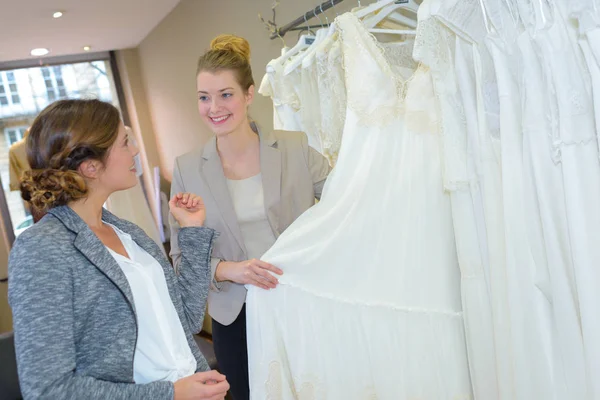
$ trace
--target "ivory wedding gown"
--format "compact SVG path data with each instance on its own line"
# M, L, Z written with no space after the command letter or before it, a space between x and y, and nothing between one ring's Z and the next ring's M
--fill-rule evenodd
M460 274L457 259L449 195L443 191L440 130L431 76L427 67L420 67L410 76L402 62L408 49L402 44L379 44L352 13L346 13L336 19L345 66L347 94L345 127L336 167L328 179L321 201L289 227L262 259L280 267L284 272L277 289L266 291L250 286L247 299L250 386L252 399L357 399L400 400L407 399L448 400L472 399L461 305ZM369 84L365 85L361 76L369 76Z

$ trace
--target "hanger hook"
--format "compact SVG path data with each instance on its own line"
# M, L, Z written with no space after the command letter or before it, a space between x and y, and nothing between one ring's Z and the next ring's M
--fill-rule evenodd
M322 2L319 6L321 13L322 14L325 16L327 26L331 25L330 24L330 23L327 16L324 12L322 8Z
M313 8L313 13L315 17L319 20L321 27L323 27L323 23L321 19L316 12L316 7L314 10Z
M336 14L336 16L340 16L339 15L337 11L336 5L334 1L335 0L331 0L331 5L334 10Z

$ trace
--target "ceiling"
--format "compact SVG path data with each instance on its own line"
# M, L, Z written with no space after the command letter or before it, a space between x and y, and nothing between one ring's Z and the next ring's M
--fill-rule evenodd
M0 0L0 62L31 59L30 51L35 48L47 48L51 51L46 57L70 55L84 53L83 46L91 46L91 52L123 49L137 46L158 24L166 16L173 10L180 0ZM64 12L63 18L54 19L53 14L56 10Z

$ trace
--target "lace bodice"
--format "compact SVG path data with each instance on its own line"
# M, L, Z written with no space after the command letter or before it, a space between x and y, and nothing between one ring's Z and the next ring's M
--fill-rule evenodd
M321 103L318 76L315 61L299 67L301 82L300 86L301 92L301 98L305 100L301 103L301 114L304 131L307 135L311 146L322 153L322 145L321 114L322 110Z
M383 54L390 66L394 74L407 81L412 77L418 65L416 61L412 57L414 42L413 40L409 41L396 43L380 43L381 48L383 49Z
M344 60L348 106L356 113L359 123L371 126L380 126L388 124L402 113L407 81L406 77L398 73L398 69L392 66L397 58L401 59L406 58L406 50L401 46L381 45L354 14L347 13L337 17L336 22L340 35ZM369 81L367 86L361 77L368 77Z
M331 39L330 45L317 53L317 61L318 83L321 107L321 125L323 153L329 160L331 165L335 166L341 143L345 120L346 108L346 88L342 63L341 43L339 41L339 36L336 32Z

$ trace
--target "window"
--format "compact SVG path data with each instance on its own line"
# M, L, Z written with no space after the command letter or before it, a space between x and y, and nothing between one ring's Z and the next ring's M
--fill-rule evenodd
M5 136L9 147L11 146L18 141L22 139L27 128L28 127L13 127L11 128L5 128L4 133L5 131Z
M62 75L62 71L60 66L56 66L51 68L46 67L42 68L42 74L44 78L47 96L49 103L59 99L67 97L67 93L66 89Z
M5 73L6 75L7 80L9 88L9 90L11 98L13 104L20 104L20 98L18 93L17 84L15 79L14 72L10 71Z
M20 98L16 81L14 74L14 72L10 71L8 72L0 72L0 106L8 106L9 104L16 105L20 104Z
M10 215L10 218L4 218L0 223L4 223L3 232L14 232L15 236L27 227L25 222L29 214L25 208L19 190L11 190L10 181L10 170L9 147L22 140L27 127L31 126L36 117L49 103L66 98L98 98L119 107L117 92L107 53L98 59L88 59L91 55L85 55L83 60L71 63L40 65L32 59L23 62L24 66L10 70L0 70L0 176L2 185L0 185L0 211L3 216ZM0 235L0 242L13 235ZM18 100L19 106L13 106ZM63 57L56 61L64 61Z

